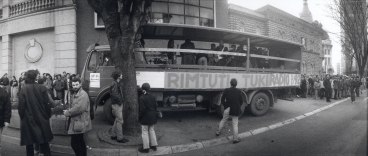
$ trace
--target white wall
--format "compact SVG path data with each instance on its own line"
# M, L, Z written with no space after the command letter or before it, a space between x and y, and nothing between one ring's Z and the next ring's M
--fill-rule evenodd
M43 29L45 30L41 30L35 31L19 34L12 36L12 40L13 62L13 72L17 78L18 77L19 77L21 72L23 72L30 69L37 69L42 73L47 73L54 74L55 62L54 64L55 52L54 30L52 29ZM24 55L26 51L26 47L31 39L35 39L37 42L41 44L43 50L43 54L41 59L37 62L33 63L28 62L26 59Z

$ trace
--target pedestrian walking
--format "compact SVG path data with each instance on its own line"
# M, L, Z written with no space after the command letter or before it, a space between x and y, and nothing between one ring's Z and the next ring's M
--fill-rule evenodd
M336 80L335 78L333 82L334 94L334 98L335 100L339 99L340 95L339 94L340 86L340 82L338 78L336 78Z
M354 78L355 84L354 88L355 87L354 91L355 89L356 97L360 97L360 87L362 84L361 80L360 80L359 76L357 76Z
M332 102L330 101L332 89L331 85L330 76L331 75L327 74L325 80L324 79L323 84L325 88L326 103L327 102Z
M17 101L18 86L18 82L15 76L13 76L11 82L10 80L11 92L11 101L13 102Z
M46 156L50 156L50 151L49 142L53 139L53 135L50 126L49 120L51 116L51 108L49 104L49 100L48 95L47 88L40 84L36 83L36 79L38 72L37 70L30 70L26 72L25 77L26 77L25 84L22 88L19 95L19 99L18 112L21 119L21 145L26 145L27 156L34 156L34 144L40 144L40 152Z
M315 81L312 76L309 76L308 80L309 86L309 94L312 98L314 94L315 96L314 91L315 91L314 87L314 83Z
M313 84L314 88L314 99L318 99L317 98L319 94L319 91L321 87L321 84L318 78L317 77L314 81L314 86Z
M321 76L320 82L321 86L319 92L320 99L323 99L325 95L325 89L323 81L324 83L324 81L322 77Z
M237 80L235 79L231 79L230 83L231 87L224 90L221 100L221 103L224 107L223 117L219 124L218 131L217 129L216 136L219 136L223 127L224 127L225 122L231 117L232 121L233 131L233 142L234 144L240 142L240 140L238 136L238 119L241 113L241 105L243 101L242 99L241 90L236 88L237 84Z
M11 116L11 109L10 94L5 91L4 86L0 85L0 156L1 156L2 150L1 142L1 138L4 127L7 127L9 125Z
M142 94L139 99L139 120L141 124L142 131L142 135L143 147L139 148L139 151L143 153L148 153L150 148L151 149L155 151L156 151L158 145L154 128L154 126L157 122L158 115L156 98L152 95L149 93L150 89L150 87L149 83L144 83L141 88L142 88Z
M90 115L90 103L88 95L82 88L81 80L78 78L74 78L72 81L73 93L74 93L71 98L71 104L69 109L64 111L64 115L69 118L68 120L67 133L72 136L71 137L71 146L76 156L86 156L87 154L86 144L84 138L84 134L91 130L92 129L92 125Z
M350 82L350 94L351 102L354 103L355 103L355 90L356 82L353 77L351 77Z
M307 82L304 75L303 77L302 75L301 86L300 84L301 92L301 96L302 98L306 98L307 94Z
M128 142L129 140L125 138L123 138L123 131L122 126L124 121L123 120L123 98L121 84L122 75L119 72L115 71L112 74L113 81L110 87L110 94L112 105L112 112L115 117L115 119L114 123L112 127L112 131L111 139L116 141L122 143Z

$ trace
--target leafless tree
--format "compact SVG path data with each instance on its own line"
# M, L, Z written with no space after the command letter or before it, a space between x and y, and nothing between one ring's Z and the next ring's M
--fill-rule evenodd
M138 136L140 130L138 120L138 102L137 95L135 63L134 51L134 44L136 40L137 33L139 33L140 27L145 24L148 20L149 11L153 0L88 0L89 4L102 19L105 26L105 30L111 50L112 60L116 66L123 74L123 83L124 107L124 132L129 135Z
M351 46L349 47L345 47L348 51L345 52L352 52L352 56L356 61L359 71L358 75L363 76L367 61L368 53L367 22L368 22L367 17L367 7L366 0L334 0L334 3L331 7L333 14L334 19L339 23L343 32L342 36L342 40L346 43L345 46ZM345 54L346 56L349 54ZM351 50L348 49L351 48Z

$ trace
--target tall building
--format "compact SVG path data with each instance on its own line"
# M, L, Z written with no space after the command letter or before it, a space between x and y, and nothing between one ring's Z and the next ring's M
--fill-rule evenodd
M307 0L304 0L303 6L303 10L300 15L300 17L301 19L310 23L314 22L313 21L312 13L311 13L309 9Z
M330 68L334 68L332 66L331 60L332 62L331 58L332 54L331 56L332 48L331 40L327 39L328 40L323 40L322 43L323 57L324 55L323 65L323 69L324 73L328 73L328 71Z
M341 69L341 63L337 63L336 68L336 74L342 75L340 74L342 74Z
M322 40L328 39L327 33L322 29L322 25L317 22L309 22L294 16L284 11L270 5L267 5L256 10L252 10L239 6L233 4L229 4L229 29L262 35L298 43L305 45L302 49L302 60L301 73L306 74L318 74L322 73L322 61L324 57L322 49ZM306 3L303 12L310 13L310 12ZM306 19L312 20L311 16Z
M77 53L76 8L73 0L14 0L0 0L0 10L1 14L0 23L0 51L1 57L0 66L1 70L0 71L1 75L5 73L19 77L20 73L28 69L38 69L42 72L57 73L64 71L76 73Z

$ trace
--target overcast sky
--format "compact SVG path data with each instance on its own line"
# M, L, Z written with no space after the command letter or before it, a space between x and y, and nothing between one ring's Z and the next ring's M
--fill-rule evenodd
M313 20L316 20L322 23L324 30L328 32L333 45L332 50L332 64L336 70L336 66L337 62L341 62L341 47L338 34L339 34L340 30L339 24L331 18L332 11L329 8L330 5L333 4L333 0L308 0L308 5L313 17ZM239 5L250 9L255 10L269 4L273 6L291 14L298 17L302 11L303 7L303 0L227 0L231 3Z

